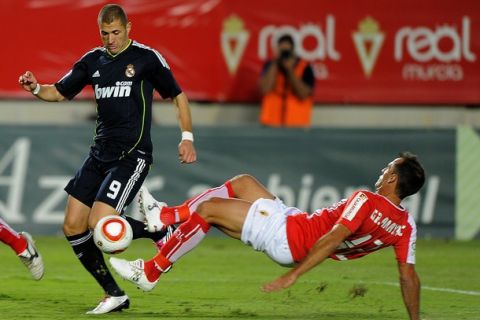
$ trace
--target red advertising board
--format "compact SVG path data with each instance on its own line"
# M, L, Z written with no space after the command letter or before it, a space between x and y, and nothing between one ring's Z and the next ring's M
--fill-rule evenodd
M272 56L272 49L279 34L288 33L294 37L298 54L311 62L315 72L315 101L319 103L454 104L480 104L480 1L472 0L415 0L392 1L364 0L323 1L299 0L294 2L282 0L243 1L227 0L144 0L140 1L118 1L126 10L133 24L131 38L156 49L166 58L182 88L192 100L228 102L258 102L257 82L264 61ZM8 0L0 2L0 14L4 36L1 54L0 97L30 97L17 86L18 76L27 69L33 71L42 83L53 83L65 74L74 62L90 49L101 44L96 19L99 9L110 1L30 0ZM82 96L92 96L88 90Z

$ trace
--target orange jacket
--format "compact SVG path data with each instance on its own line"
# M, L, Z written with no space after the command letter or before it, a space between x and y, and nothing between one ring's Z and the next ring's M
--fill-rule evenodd
M281 126L290 127L306 127L310 126L313 103L313 99L311 96L303 100L294 95L290 87L285 87L285 76L280 72L278 72L274 89L262 98L262 102L260 120L261 124L268 126L273 126L277 127ZM295 75L300 78L303 76L304 71L308 64L305 60L300 59L294 70Z

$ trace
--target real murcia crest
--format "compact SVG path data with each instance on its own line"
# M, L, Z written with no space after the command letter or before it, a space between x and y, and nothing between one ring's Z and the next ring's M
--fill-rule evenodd
M135 71L134 66L133 64L128 64L126 68L125 75L130 78L134 76L135 75Z
M230 74L233 75L235 74L242 58L248 42L250 34L244 27L244 22L236 15L233 14L224 20L223 27L221 34L221 44L222 52Z
M352 35L353 41L362 66L365 76L370 77L384 41L385 35L379 28L378 22L370 17L368 17L358 23L358 31L353 32Z

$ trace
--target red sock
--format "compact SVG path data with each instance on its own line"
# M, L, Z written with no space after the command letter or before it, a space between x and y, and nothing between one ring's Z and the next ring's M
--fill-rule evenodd
M144 269L147 279L152 282L156 281L160 276L161 275L161 271L156 268L153 260L149 260L144 262Z
M6 224L1 218L0 220L0 240L9 246L15 251L17 255L21 253L26 249L28 244L25 238L23 237Z
M214 197L223 198L230 198L234 196L234 193L230 181L228 180L222 185L218 187L209 189L198 195L188 200L182 204L178 206L170 207L163 207L160 216L162 222L168 225L185 222L190 217L192 212L195 212L197 208L201 203Z
M182 224L177 228L172 236L165 244L157 255L152 259L145 262L146 266L148 262L149 268L153 262L155 267L160 273L166 271L175 261L198 245L205 236L211 226L200 216L194 212L187 221ZM156 279L158 279L159 274Z
M167 225L170 225L183 222L187 220L190 216L190 212L187 204L186 202L178 206L170 207L163 207L160 213L160 218L163 223Z

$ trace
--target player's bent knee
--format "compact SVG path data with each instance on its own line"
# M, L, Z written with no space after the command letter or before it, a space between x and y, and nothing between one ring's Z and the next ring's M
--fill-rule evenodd
M70 236L80 234L86 231L87 231L88 227L87 220L89 218L81 216L81 218L78 216L70 214L67 214L64 220L63 227L63 231L66 236Z
M252 176L248 174L240 174L230 179L230 181L232 188L236 194L242 190L246 189L247 188L253 184L256 183L256 179Z
M196 212L199 215L205 220L208 222L215 216L216 208L217 206L223 199L215 197L203 202L197 207Z
M239 185L248 184L255 180L254 177L249 174L240 174L230 179L231 183Z
M210 199L209 199L199 204L196 210L196 213L202 217L204 218L208 216L208 213L211 208L213 203L214 203L214 198Z
M74 223L73 224L69 224L65 222L64 223L63 228L63 232L65 236L70 236L80 234L86 231L87 230L86 226L82 226Z

